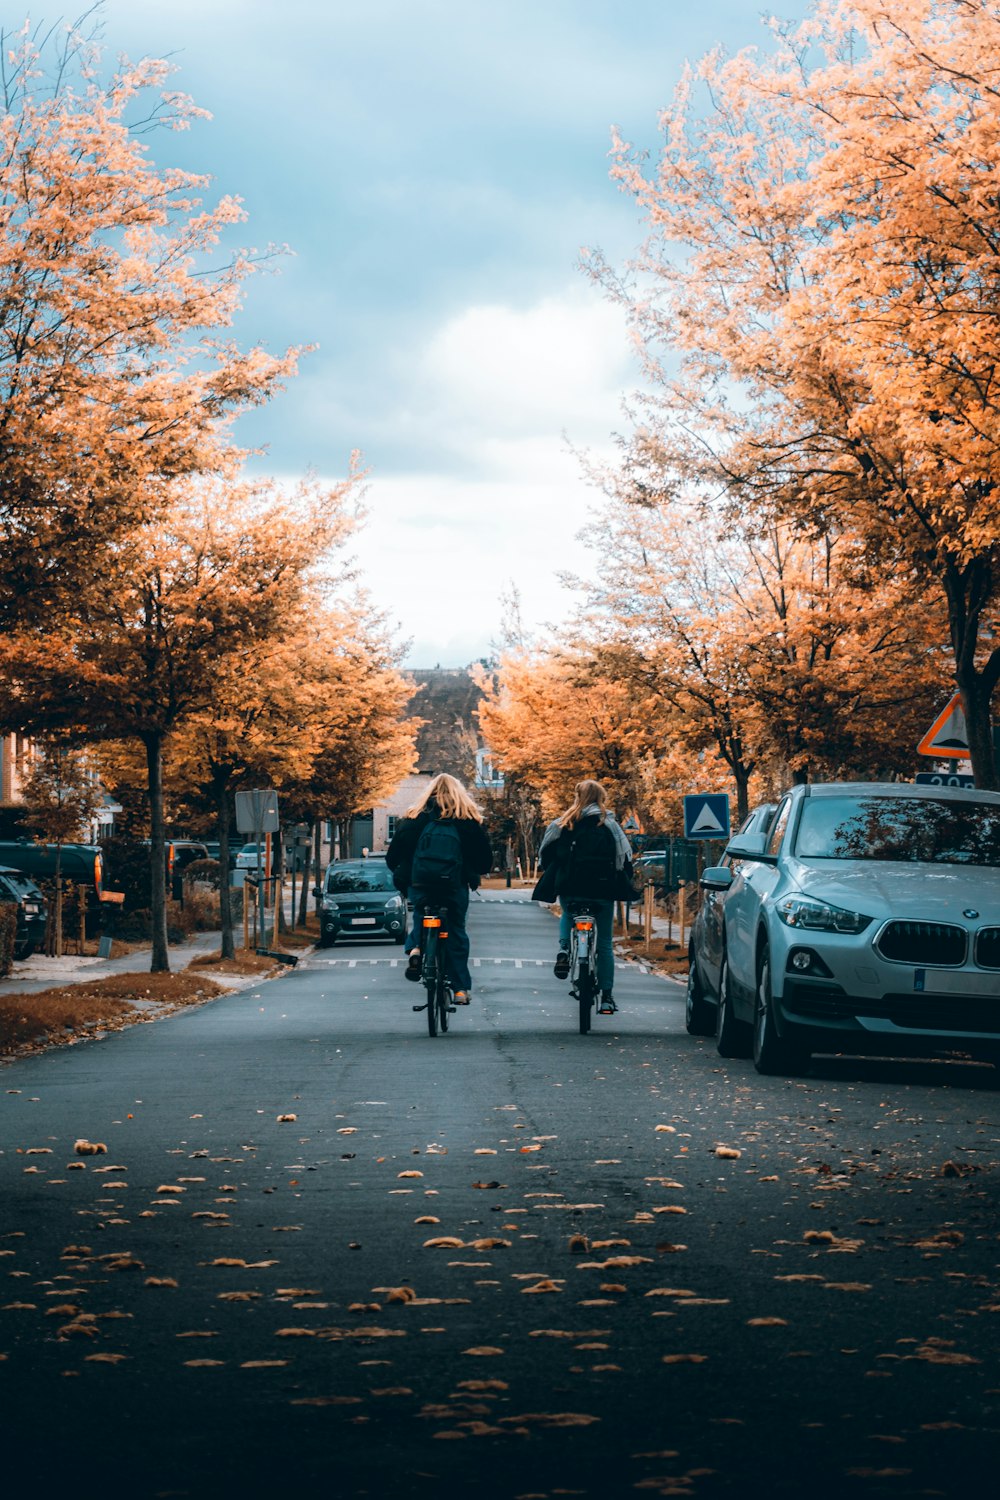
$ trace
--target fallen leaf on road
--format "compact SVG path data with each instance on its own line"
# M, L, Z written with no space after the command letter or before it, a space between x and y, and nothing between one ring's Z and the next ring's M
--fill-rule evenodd
M662 1362L666 1364L692 1363L696 1364L706 1362L709 1356L701 1354L670 1354L662 1357Z
M714 1155L720 1159L739 1159L742 1154L741 1150L720 1145L715 1148Z
M499 1356L505 1353L504 1349L494 1346L476 1346L460 1351L465 1355L479 1357Z
M107 1154L107 1145L100 1142L93 1142L82 1138L75 1141L74 1148L77 1155L88 1155Z
M779 1317L755 1317L747 1320L747 1326L752 1327L761 1327L788 1326L787 1320Z

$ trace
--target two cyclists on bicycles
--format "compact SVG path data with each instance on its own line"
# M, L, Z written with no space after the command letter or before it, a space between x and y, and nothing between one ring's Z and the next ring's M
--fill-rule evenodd
M483 815L460 781L446 773L435 777L422 796L400 820L385 856L397 889L406 895L412 907L413 925L406 939L406 978L419 983L422 976L421 939L425 909L432 904L446 912L448 927L446 958L455 1004L470 1003L469 940L465 924L471 890L479 887L481 877L490 871L493 853L483 823Z
M573 910L585 904L593 917L596 928L596 967L600 998L598 1014L613 1014L617 1008L613 996L614 975L613 930L615 901L631 897L631 848L625 834L607 807L607 793L599 782L588 779L578 782L572 804L547 828L538 854L542 875L532 894L532 899L550 902L558 898L561 910L558 951L554 967L555 976L564 981L569 974Z

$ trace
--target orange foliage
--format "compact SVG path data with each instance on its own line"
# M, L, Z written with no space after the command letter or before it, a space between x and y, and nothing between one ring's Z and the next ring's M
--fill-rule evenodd
M178 475L231 469L234 458L224 439L224 420L267 398L296 365L293 352L276 358L256 347L244 353L223 336L239 307L241 288L254 266L244 253L213 265L220 239L245 217L237 200L228 197L208 208L200 200L209 178L176 169L158 170L148 157L148 133L153 124L181 130L206 113L167 87L171 66L162 61L123 62L105 85L96 76L97 59L79 36L70 35L61 56L41 57L25 26L19 37L5 36L5 109L0 121L0 327L5 349L0 372L0 542L0 608L22 620L30 609L38 615L101 578L95 554L162 507Z
M989 706L1000 677L1000 650L993 645L991 615L1000 585L1000 515L994 479L1000 457L1000 394L994 377L1000 345L1000 242L995 211L1000 188L1000 99L994 86L1000 15L986 0L829 0L798 28L772 24L772 53L713 54L685 77L661 121L665 144L658 169L649 176L625 143L617 142L615 175L646 212L651 233L636 264L641 287L635 295L595 260L594 270L629 305L653 374L664 383L632 445L625 476L637 498L657 498L686 482L710 487L762 515L784 514L815 535L842 530L858 536L884 577L898 571L911 589L909 611L925 615L914 634L929 634L943 599L955 678L963 694L977 779L994 785ZM659 365L666 350L683 356L676 378Z

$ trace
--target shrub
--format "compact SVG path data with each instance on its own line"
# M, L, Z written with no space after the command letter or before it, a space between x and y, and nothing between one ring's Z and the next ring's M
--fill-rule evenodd
M12 968L17 922L17 909L14 903L2 902L0 906L0 978L8 975Z
M221 882L221 866L218 860L211 859L192 861L185 869L183 876L185 886L196 883L207 884L218 890Z

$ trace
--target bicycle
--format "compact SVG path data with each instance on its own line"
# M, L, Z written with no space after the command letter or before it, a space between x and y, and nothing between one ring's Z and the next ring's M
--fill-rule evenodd
M574 903L571 912L570 959L571 992L577 997L579 1006L579 1030L581 1034L589 1034L594 1004L598 989L596 966L596 916L591 906Z
M453 1003L451 982L448 976L446 958L448 933L443 924L445 913L444 908L428 907L424 913L422 925L423 933L421 978L428 996L425 1004L412 1006L415 1012L426 1010L429 1035L435 1037L439 1031L447 1034L450 1015L457 1009Z

